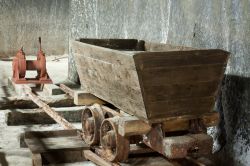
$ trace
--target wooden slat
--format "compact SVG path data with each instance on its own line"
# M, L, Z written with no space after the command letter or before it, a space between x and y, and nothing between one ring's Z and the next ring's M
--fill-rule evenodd
M183 83L181 82L177 84L169 85L165 85L157 86L159 85L149 86L145 87L145 90L148 102L149 101L158 101L175 99L179 99L193 97L200 97L211 96L215 96L217 91L216 91L218 87L219 83L219 81L208 81L210 82L190 83Z
M39 153L51 151L59 149L62 150L82 150L87 148L88 146L85 144L84 143L81 138L74 136L70 137L65 137L45 138L41 138L25 139L25 141L28 146L32 152L33 153Z
M65 136L63 137L70 136L77 136L78 133L76 129L72 130L64 130L48 131L26 131L25 133L25 137L26 139L39 138L57 137L60 137Z
M174 68L167 68L155 69L144 71L142 71L142 79L144 86L163 85L169 84L188 83L194 83L212 81L220 80L222 77L224 73L224 64L216 64L214 65L209 65L191 66L177 67L173 69Z
M135 55L135 60L136 60L138 64L143 64L143 66L140 66L142 70L147 69L157 68L164 67L174 67L198 65L219 64L226 64L228 55L229 53L225 51L219 50L193 50L189 51L179 51L159 52L149 52L139 53Z
M149 118L164 117L172 117L184 115L193 115L206 113L212 111L213 106L215 101L215 98L213 97L205 97L203 98L194 98L175 100L164 101L154 102L149 102L147 106L147 109L150 110L148 113Z

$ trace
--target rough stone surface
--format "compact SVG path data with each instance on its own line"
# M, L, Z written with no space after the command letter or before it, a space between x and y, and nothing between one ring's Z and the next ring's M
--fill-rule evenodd
M14 0L0 0L0 57L10 57L16 54L17 50L24 46L24 50L27 55L36 54L38 50L38 37L41 36L42 40L42 45L43 49L47 55L60 55L68 53L68 48L69 12L69 0Z
M110 1L96 0L71 0L70 23L70 41L80 37L99 38L136 38L158 42L189 46L201 48L220 48L232 52L226 72L226 75L222 89L220 106L218 107L224 118L224 122L220 127L224 126L226 134L225 139L226 143L223 149L215 155L221 156L221 165L250 165L250 115L250 107L249 103L250 99L250 83L249 79L250 75L250 39L250 0L213 0L209 1L203 0L166 0L157 0L153 1L149 0L126 0L114 0ZM78 76L75 70L72 53L70 54L69 63L69 76L71 80L76 81Z

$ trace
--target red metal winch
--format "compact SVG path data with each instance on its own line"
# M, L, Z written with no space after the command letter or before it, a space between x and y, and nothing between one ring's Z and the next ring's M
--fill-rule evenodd
M39 51L37 55L37 60L26 60L25 54L23 50L23 47L21 48L13 59L12 66L13 71L13 75L12 80L17 84L31 84L29 83L36 84L45 84L52 83L52 81L49 76L46 69L46 60L45 55L42 50L41 47L41 39L39 36L39 43L40 47ZM25 78L26 72L28 70L37 70L37 76L34 78Z

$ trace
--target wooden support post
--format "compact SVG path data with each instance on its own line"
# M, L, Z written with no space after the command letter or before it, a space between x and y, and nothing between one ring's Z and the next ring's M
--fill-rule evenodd
M66 129L76 129L75 127L64 118L57 113L56 111L52 109L38 97L33 93L32 92L30 88L30 87L23 85L24 89L25 89L25 93L29 96L29 98L41 108L52 118L63 127Z

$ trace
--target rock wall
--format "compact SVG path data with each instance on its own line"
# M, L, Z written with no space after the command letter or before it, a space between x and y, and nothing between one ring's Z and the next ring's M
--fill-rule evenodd
M38 49L38 37L41 36L42 38L42 46L44 50L47 55L60 55L68 53L68 43L69 21L69 8L70 0L0 0L0 57L12 56L16 54L17 50L24 46L24 50L27 55L32 54L36 54Z
M101 38L135 38L159 42L203 48L220 48L231 52L231 56L226 70L226 74L222 88L219 110L224 118L220 130L226 133L223 139L225 144L222 150L215 155L220 157L221 161L220 165L250 165L250 77L250 4L250 0L184 0L122 0L71 0L70 29L70 41L80 37ZM71 80L76 81L77 79L72 55L70 53L69 76Z

